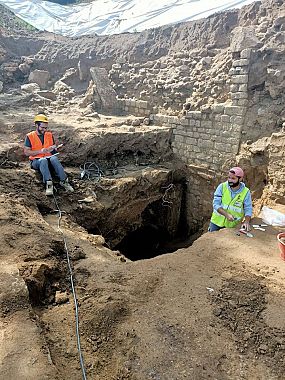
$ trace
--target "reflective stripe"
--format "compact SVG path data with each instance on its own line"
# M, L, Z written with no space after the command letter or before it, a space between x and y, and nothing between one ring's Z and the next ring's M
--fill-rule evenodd
M239 208L234 206L230 206L232 205L228 206L228 210L230 210L234 211L238 213L241 213L243 209L244 208L239 207Z
M44 143L42 143L36 131L34 131L27 134L31 144L31 150L40 150L43 148L47 148L53 145L53 137L51 132L45 132L44 137ZM35 156L29 156L29 160L33 160L37 158L47 157L51 156L51 153L42 153Z
M238 212L238 213L242 212L243 207L242 209L242 207L237 207L230 205L222 204L222 206L220 206L224 209L232 210Z

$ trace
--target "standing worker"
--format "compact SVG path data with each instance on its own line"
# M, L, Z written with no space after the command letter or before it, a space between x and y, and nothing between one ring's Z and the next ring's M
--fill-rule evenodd
M250 222L252 214L252 203L250 191L242 181L244 176L243 170L239 167L234 167L229 170L228 177L228 181L221 183L217 188L214 194L213 205L213 211L210 223L209 230L211 232L217 231L223 228L234 228L242 221L241 228L248 232L250 229Z
M34 119L36 130L27 134L24 143L24 154L29 157L32 169L40 171L42 175L44 183L46 187L46 195L53 195L53 186L52 177L50 172L49 163L53 168L60 181L60 185L68 191L73 192L74 190L68 181L67 176L56 154L57 152L57 147L55 144L52 132L48 131L48 119L46 115L42 114L37 114Z

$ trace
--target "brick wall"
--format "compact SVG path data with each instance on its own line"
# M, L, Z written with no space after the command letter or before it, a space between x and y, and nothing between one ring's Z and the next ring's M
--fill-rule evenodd
M187 215L190 231L194 231L205 222L205 215L210 217L212 206L212 194L217 184L223 177L223 169L226 162L235 162L235 158L239 151L242 133L246 127L244 118L247 110L248 94L247 89L250 60L250 49L241 50L240 59L232 60L232 66L229 72L230 97L230 101L223 103L218 103L200 111L189 111L182 117L159 115L151 115L154 124L172 126L174 136L172 146L176 156L187 164L189 171L189 178L187 196Z
M129 99L118 99L121 109L127 113L136 116L142 116L149 117L153 110L152 106L146 101L141 100Z

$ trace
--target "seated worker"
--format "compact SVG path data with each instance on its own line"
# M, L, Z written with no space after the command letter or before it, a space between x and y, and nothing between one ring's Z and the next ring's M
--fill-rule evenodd
M53 195L53 184L49 164L53 167L56 174L59 177L60 183L67 191L73 192L74 190L68 182L67 176L64 171L63 167L55 153L57 153L57 148L55 144L52 132L48 131L48 119L46 115L42 114L37 114L34 119L36 130L27 134L24 143L24 154L29 157L32 169L37 170L41 173L46 187L46 195Z
M228 177L228 181L221 183L217 188L214 194L213 205L213 211L210 223L209 230L211 232L217 231L224 227L229 228L234 228L242 221L241 228L246 231L250 231L250 222L252 214L252 203L250 191L242 181L244 176L244 173L242 169L238 167L234 167L229 170Z

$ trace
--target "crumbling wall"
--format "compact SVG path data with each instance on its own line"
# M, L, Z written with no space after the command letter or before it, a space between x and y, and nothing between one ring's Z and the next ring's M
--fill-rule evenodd
M131 99L118 99L118 101L122 110L126 112L125 113L137 116L141 116L148 117L153 111L153 107L146 101Z
M284 89L284 67L282 57L278 62L276 53L274 58L263 64L259 62L266 74L262 77L257 77L255 72L256 60L260 61L260 48L259 41L253 38L251 33L247 30L241 30L239 37L239 43L233 39L232 50L232 62L228 73L229 99L225 102L201 107L200 111L185 111L183 116L154 115L152 118L155 124L164 125L170 125L173 129L174 138L172 146L177 157L186 163L191 173L188 194L188 222L191 230L203 224L205 215L210 215L212 193L219 179L221 179L229 167L237 162L237 156L241 151L241 145L246 143L249 152L251 146L256 140L265 136L271 136L273 132L281 130L283 113L282 88ZM256 193L260 198L268 180L263 166L268 164L265 154L263 158L253 165L254 170L258 169L259 177L263 185L256 187L260 190ZM254 186L256 185L248 160L243 160L239 157L240 164L247 168L248 176ZM274 197L280 202L284 193L284 183L278 191L275 185L278 195ZM277 158L278 162L274 167L279 167L283 159L279 154ZM266 146L266 150L272 153L273 149ZM207 186L203 188L200 184L206 181ZM271 182L277 184L271 175ZM252 47L242 48L247 45ZM262 86L258 86L261 80ZM256 127L260 122L260 128ZM254 140L248 140L249 136ZM266 193L268 198L268 187Z

